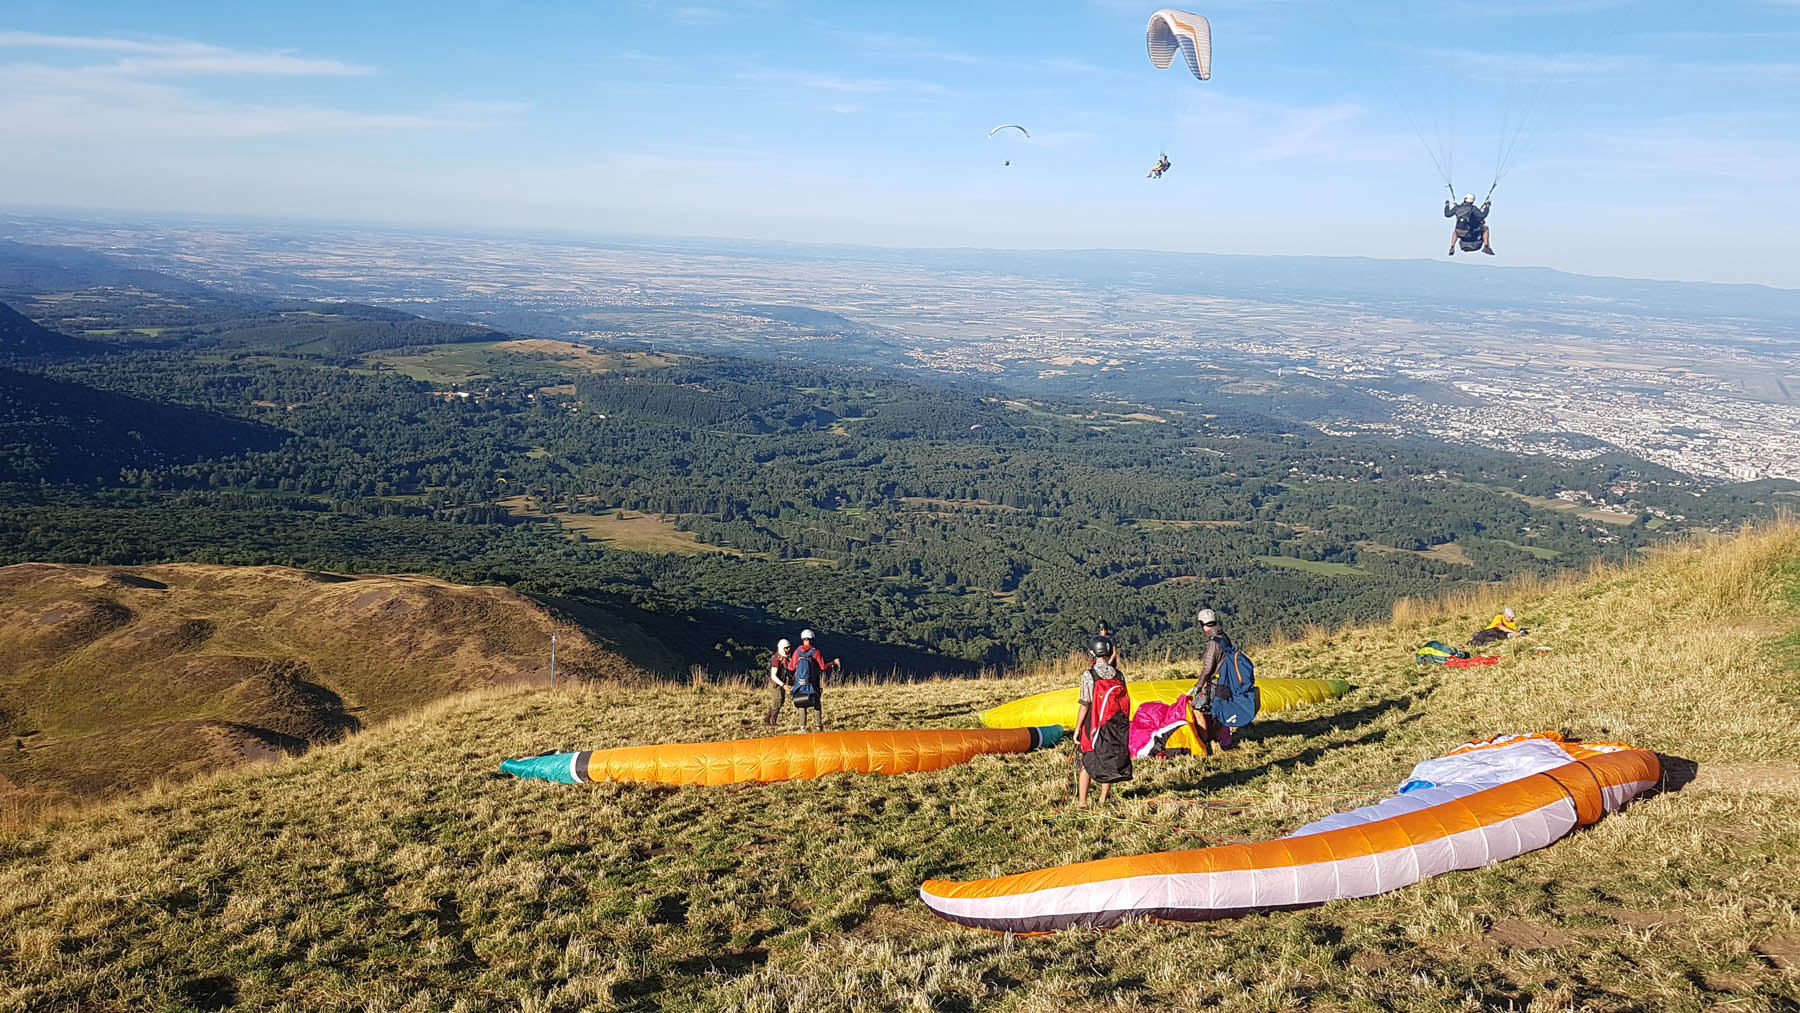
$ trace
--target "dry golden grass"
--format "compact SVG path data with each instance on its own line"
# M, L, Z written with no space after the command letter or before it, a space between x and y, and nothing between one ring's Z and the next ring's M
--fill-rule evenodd
M226 766L298 751L452 693L486 685L547 682L549 636L557 631L563 672L599 678L635 677L639 671L574 627L555 621L534 603L505 589L461 586L417 576L342 577L281 568L181 564L132 568L25 564L0 569L0 740L0 829L30 819L32 812L119 792L134 792L157 779L180 780Z
M73 821L0 839L0 1010L87 1009L634 1010L1480 1010L1789 1010L1800 1004L1800 719L1800 529L1788 526L1664 554L1645 566L1510 593L1533 635L1491 669L1414 668L1409 652L1427 638L1461 642L1501 600L1473 595L1441 608L1409 605L1392 625L1317 633L1255 652L1264 675L1347 677L1358 688L1330 706L1269 716L1244 734L1242 747L1214 758L1142 763L1122 799L1103 815L1067 812L1067 752L986 758L938 773L708 789L521 783L492 774L499 759L544 750L759 734L764 693L739 686L485 690L447 700L307 756L174 788ZM1199 926L1151 924L1022 940L939 923L915 901L925 877L974 877L1102 856L1266 837L1390 789L1416 762L1473 735L1544 728L1633 741L1665 753L1667 789L1537 854L1378 897ZM837 727L967 726L984 706L1070 682L1075 665L1060 661L1020 679L845 685L827 690L827 715ZM1164 674L1127 659L1133 678Z

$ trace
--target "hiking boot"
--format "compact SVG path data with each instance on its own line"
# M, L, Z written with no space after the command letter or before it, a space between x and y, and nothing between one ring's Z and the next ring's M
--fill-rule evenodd
M1457 248L1458 243L1453 242L1450 246L1448 255L1453 257L1455 255Z
M1492 250L1491 246L1484 245L1481 251L1490 256L1495 255L1495 251Z

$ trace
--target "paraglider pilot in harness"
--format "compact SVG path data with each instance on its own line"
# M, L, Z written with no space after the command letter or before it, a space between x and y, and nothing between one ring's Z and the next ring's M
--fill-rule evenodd
M1172 164L1166 154L1159 154L1159 159L1157 163L1147 175L1147 178L1158 179L1170 168Z
M1129 740L1132 711L1128 688L1113 664L1117 651L1109 637L1097 636L1090 639L1088 647L1091 664L1082 674L1077 715L1077 805L1085 807L1091 783L1100 783L1099 803L1104 805L1111 794L1111 785L1132 779L1132 763Z
M1212 713L1212 702L1216 692L1220 691L1216 685L1227 653L1233 649L1230 639L1223 631L1216 612L1209 608L1203 608L1196 614L1207 643L1202 656L1201 670L1189 695L1190 709L1190 724L1201 747L1202 755L1210 755L1214 744L1228 741L1229 729ZM1230 689L1223 689L1224 693L1229 697Z
M1465 252L1472 252L1478 249L1489 255L1494 255L1490 242L1490 232L1486 219L1491 209L1491 200L1484 201L1480 206L1475 205L1473 194L1465 194L1458 205L1446 199L1443 216L1456 218L1449 255L1454 256L1459 244Z
M790 689L793 704L801 718L802 733L807 729L809 711L816 713L820 732L825 728L822 705L822 680L825 673L834 667L841 668L841 660L827 661L814 642L815 634L810 628L800 633L800 646L793 649L784 666L791 678Z

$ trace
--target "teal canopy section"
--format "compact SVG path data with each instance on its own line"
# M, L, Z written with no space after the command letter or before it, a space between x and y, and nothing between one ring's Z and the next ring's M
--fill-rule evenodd
M575 761L579 754L571 753L541 755L503 761L500 767L501 771L525 779L538 779L567 784L580 783L575 774Z

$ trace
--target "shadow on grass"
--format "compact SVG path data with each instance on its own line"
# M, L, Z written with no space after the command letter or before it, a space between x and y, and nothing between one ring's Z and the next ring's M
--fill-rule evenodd
M1697 761L1669 754L1657 753L1661 767L1662 779L1656 793L1675 792L1680 791L1697 777L1700 765Z
M1217 791L1224 788L1241 787L1273 773L1286 773L1295 769L1312 765L1334 750L1378 743L1386 739L1394 728L1372 730L1352 739L1313 745L1290 756L1274 760L1262 766L1205 773L1192 780L1170 782L1162 790L1173 792L1192 791ZM1404 724L1420 719L1415 714L1397 723Z
M1326 713L1304 712L1281 712L1293 717L1260 717L1237 735L1239 740L1248 742L1283 736L1298 735L1310 738L1316 738L1360 729L1392 710L1410 711L1417 699L1411 693L1397 697L1377 700L1356 709Z

